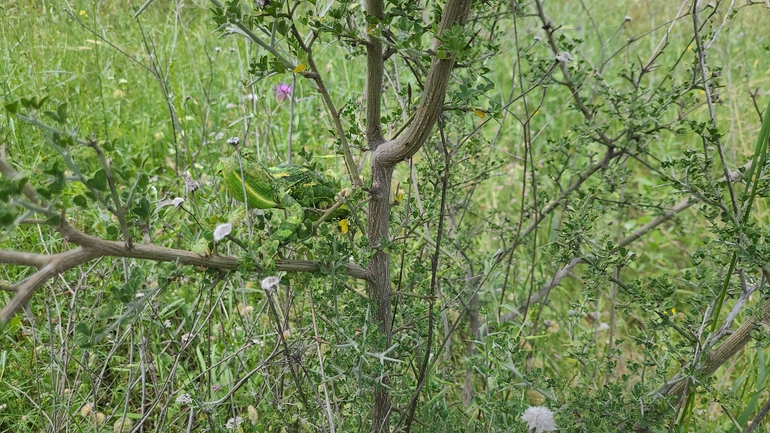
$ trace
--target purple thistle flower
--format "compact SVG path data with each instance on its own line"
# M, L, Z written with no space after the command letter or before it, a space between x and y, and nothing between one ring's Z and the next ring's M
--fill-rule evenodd
M281 83L275 87L275 97L278 102L282 102L291 97L293 93L293 89L291 85L285 83Z

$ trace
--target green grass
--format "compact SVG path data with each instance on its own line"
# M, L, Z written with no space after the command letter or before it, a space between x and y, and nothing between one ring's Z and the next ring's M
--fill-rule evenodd
M49 96L51 108L65 101L79 136L112 142L114 163L134 176L144 171L151 179L147 196L152 202L184 196L200 225L183 212L168 209L148 233L155 244L188 250L230 211L215 169L218 159L232 152L225 140L236 135L267 164L287 160L289 121L293 120L292 159L297 160L300 147L315 152L324 169L343 174L345 163L334 152L334 127L312 83L297 76L293 119L289 116L289 102L276 102L273 86L291 80L290 74L253 81L247 66L257 50L238 37L215 33L208 2L196 1L177 11L175 3L155 2L140 16L141 29L123 2L72 3L78 23L55 2L25 2L1 7L2 103L33 96ZM229 418L247 416L252 405L267 432L292 423L276 405L281 395L296 392L290 381L275 381L285 367L271 357L275 336L264 295L248 276L192 272L172 264L106 259L73 269L40 289L32 301L34 323L19 315L0 335L0 431L110 431L123 414L137 423L148 410L152 430L184 431L191 419L201 430L222 431ZM497 324L497 312L515 308L562 266L541 248L554 243L566 217L561 211L550 217L515 253L509 281L499 265L481 289L479 314L493 332L477 344L477 355L464 363L467 323L450 340L451 357L434 371L436 378L425 391L421 420L447 430L507 416L509 427L524 429L515 410L529 401L524 380L504 368L511 352L517 369L542 388L563 386L562 394L598 391L624 374L634 375L630 364L643 361L664 377L680 370L681 340L674 331L648 328L644 311L629 311L616 319L619 361L609 368L605 363L613 288L586 285L591 276L581 268L552 291L545 306L530 308L527 320L537 325L534 335L519 323ZM716 112L731 169L750 159L760 123L749 93L758 88L757 106L764 108L770 79L766 10L757 6L740 12L724 26L709 52L710 67L722 66L720 100ZM607 89L627 87L619 68L648 60L678 6L664 2L584 2L597 27L585 18L581 2L545 3L548 14L568 38L585 40L571 55L596 67L610 53L619 52L600 74ZM519 220L525 155L521 125L509 116L504 123L491 121L478 132L484 143L466 162L494 168L488 179L476 185L468 231L477 272L489 270L496 250L510 246L500 239ZM684 279L685 270L695 271L692 254L716 238L696 205L629 246L640 257L621 272L623 279L661 277L675 286L673 321L684 326L685 316L702 314L698 300L719 285L719 259L702 281ZM539 93L511 107L514 113L532 112L533 144L541 202L547 202L601 156L598 144L579 149L549 144L548 139L582 143L574 127L583 123L565 88L551 84L541 102ZM711 385L731 397L723 404L744 424L767 399L768 348L749 344L738 357L718 370ZM345 126L363 125L364 62L333 43L315 54L336 107L355 107ZM375 331L358 326L373 314L359 294L318 282L313 307L326 322L324 338L338 345ZM8 143L10 159L38 187L44 184L41 164L57 159L40 130L4 112L0 114L0 143ZM369 397L351 369L358 356L327 345L326 375L340 377L330 388L340 397L338 431L355 431L370 420L362 419ZM643 83L650 88L686 81L691 75L690 17L675 25L656 71ZM624 186L605 196L641 198L649 205L668 207L685 197L637 161L627 158ZM300 279L279 296L281 311L290 316L288 340L309 345L305 357L317 364L307 288L313 280ZM53 231L24 224L0 239L0 248L42 253L67 251L70 247ZM638 205L617 212L608 206L594 223L596 231L617 240L654 218L656 212ZM497 101L510 92L515 52L512 20L500 24L502 54L488 61ZM703 147L695 133L664 133L647 144L647 163L682 157L683 150ZM728 431L732 424L718 403L703 392L696 401L690 431ZM148 277L147 309L138 317L110 291L130 278ZM452 321L462 310L470 293L461 269L443 269L448 280L445 316ZM70 213L74 227L105 238L114 219L95 205ZM424 290L430 274L393 254L393 275L403 274L398 291ZM460 391L467 364L473 366L479 386L475 411L462 412ZM545 34L534 21L519 20L520 45L541 54ZM398 106L392 87L415 82L389 65L385 106ZM249 383L209 412L198 405L225 397L236 380L256 368ZM7 285L33 273L29 268L2 265L0 282ZM432 155L426 149L414 157L420 180L430 179ZM75 162L93 172L99 166L90 148L73 150ZM392 192L411 193L407 166L398 167ZM428 264L433 248L420 240L404 248ZM623 127L623 119L599 118L594 126L612 135ZM407 335L396 353L405 359L411 355L407 343L420 348L420 335ZM110 331L93 347L87 347L84 335L93 327ZM167 85L168 99L147 66L152 63L148 46ZM756 223L764 227L769 216L762 199L754 203ZM185 194L184 171L202 184L194 197ZM415 317L398 317L397 327L421 319L419 307L403 309ZM85 404L95 405L106 421L82 413ZM628 38L654 28L650 35L622 50ZM689 115L700 122L709 118L705 104ZM422 181L418 186L423 197L435 194L434 186ZM190 394L195 409L174 402L181 394ZM184 134L174 130L168 104L177 114ZM466 126L479 125L483 120L470 114L462 119ZM611 180L598 177L586 184L599 189ZM346 279L347 287L365 293L364 284ZM84 191L70 184L63 195L70 198ZM568 167L556 180L554 160ZM122 53L85 29L98 32ZM392 135L401 124L395 121L385 132ZM403 205L394 209L394 218L403 218ZM285 410L289 417L302 413L297 407ZM477 108L488 109L490 101L480 100ZM586 90L598 103L606 98ZM248 420L243 431L257 431ZM401 398L411 390L396 389Z

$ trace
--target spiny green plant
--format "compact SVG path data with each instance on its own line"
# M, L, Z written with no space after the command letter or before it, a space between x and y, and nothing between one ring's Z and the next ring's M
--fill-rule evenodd
M563 12L543 3L468 2L231 2L182 9L149 2L131 12L114 5L50 14L62 39L87 41L95 56L53 55L59 71L85 71L94 82L33 77L5 90L0 188L5 300L2 339L20 350L0 351L0 399L14 402L0 416L0 426L27 430L123 430L128 419L133 430L350 431L519 431L558 428L562 431L667 431L757 429L764 415L767 294L763 196L769 121L756 90L747 99L734 96L738 64L718 57L716 48L738 45L735 30L756 18L727 4L696 5L688 12L662 5L599 8L566 2ZM285 160L317 172L342 171L350 187L336 198L351 210L344 222L302 223L304 235L283 244L279 255L260 254L260 245L288 219L279 211L247 213L241 221L228 221L234 207L216 166L236 145L269 167ZM29 12L45 6L18 5L5 14L20 42L24 23L40 24ZM738 102L744 136L725 126L725 94ZM137 27L119 25L120 38L110 36L103 18L137 17ZM545 406L556 412L553 422L526 415L525 409ZM740 72L763 60L752 47ZM13 44L6 44L10 64L21 65ZM735 368L722 366L737 353ZM640 25L642 11L654 18ZM755 148L735 144L750 138Z

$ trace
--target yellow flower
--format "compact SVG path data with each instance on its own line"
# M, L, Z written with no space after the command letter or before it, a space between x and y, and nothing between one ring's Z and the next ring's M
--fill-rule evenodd
M486 114L482 111L478 109L474 109L474 114L478 117L482 119L485 118Z
M303 64L301 63L297 65L297 67L292 71L295 73L300 73L306 69L306 66Z
M347 234L349 229L349 223L347 219L343 219L339 221L339 225L343 234Z

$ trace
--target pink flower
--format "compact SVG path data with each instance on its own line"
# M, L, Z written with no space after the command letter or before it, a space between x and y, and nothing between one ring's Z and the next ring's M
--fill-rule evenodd
M281 83L275 87L275 97L278 102L282 102L291 97L293 93L293 87L289 84Z

